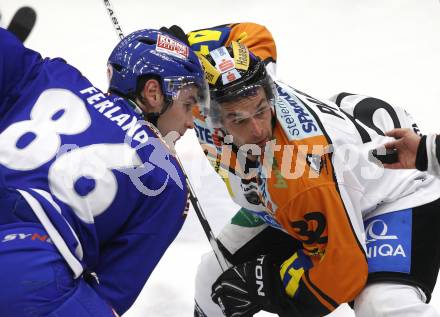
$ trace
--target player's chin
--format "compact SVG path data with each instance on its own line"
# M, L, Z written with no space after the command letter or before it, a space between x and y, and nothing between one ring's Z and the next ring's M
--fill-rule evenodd
M185 131L181 132L178 132L178 135L176 137L174 141L174 145L175 144L182 138L185 133Z
M166 134L168 140L174 143L174 144L181 139L181 138L184 134L186 130L181 131L177 130L173 130L173 131L168 132L168 134Z
M267 143L268 142L268 138L264 138L266 139L258 140L254 143L254 144L258 146L258 148L259 146L261 150L264 151Z

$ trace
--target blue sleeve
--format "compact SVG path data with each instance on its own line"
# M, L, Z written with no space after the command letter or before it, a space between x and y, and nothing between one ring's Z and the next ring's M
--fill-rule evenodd
M180 188L176 183L170 182L161 194L150 199L140 198L140 205L137 211L133 214L125 225L125 229L101 249L100 262L95 271L99 278L99 284L95 286L96 291L111 304L119 314L125 313L134 302L157 264L168 247L176 237L182 226L186 217L187 197L187 190L185 181L182 174L182 181L185 188Z
M19 95L27 81L31 80L37 65L42 60L40 54L23 46L22 42L7 30L0 28L0 117L7 111L9 110L8 105L11 105Z

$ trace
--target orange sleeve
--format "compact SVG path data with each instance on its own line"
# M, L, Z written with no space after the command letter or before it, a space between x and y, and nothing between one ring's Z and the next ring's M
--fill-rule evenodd
M240 23L231 25L231 31L228 38L226 45L227 45L232 41L238 41L248 47L250 51L263 60L263 61L270 60L276 61L277 55L276 47L275 42L269 30L265 26L254 23L247 22L245 23Z
M290 234L302 242L305 253L310 256L313 266L302 274L297 290L294 296L295 305L306 315L313 315L317 312L327 314L335 309L342 303L352 301L365 285L368 273L367 261L362 247L357 238L337 188L333 181L310 188L300 193L281 209L277 210L277 218L281 225L288 230Z
M254 23L247 22L243 23L229 24L192 31L187 34L189 43L192 49L206 56L210 51L223 46L228 46L233 41L238 41L247 46L253 53L264 61L276 61L277 55L275 42L271 34L267 28L261 25Z

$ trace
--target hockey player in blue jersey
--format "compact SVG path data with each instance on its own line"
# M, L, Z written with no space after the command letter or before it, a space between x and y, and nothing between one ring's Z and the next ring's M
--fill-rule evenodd
M36 52L26 48L10 33L0 28L0 290L0 316L11 317L40 316L99 316L106 317L124 313L133 303L157 263L182 226L187 209L187 188L184 174L164 136L174 141L193 126L192 107L204 101L204 74L196 56L188 46L173 37L154 30L143 30L132 33L118 44L109 57L109 95L105 94L95 87L76 69L60 58L44 59Z

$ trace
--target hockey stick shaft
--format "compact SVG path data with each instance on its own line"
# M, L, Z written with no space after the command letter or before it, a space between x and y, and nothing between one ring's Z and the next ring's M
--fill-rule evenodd
M185 176L186 181L189 193L189 198L199 220L211 246L215 255L220 266L223 271L227 270L231 266L226 259L219 247L217 240L205 215L193 188L180 160L176 154L176 158L180 165ZM103 0L108 13L109 17L118 36L121 40L125 37L120 26L114 10L109 0Z
M176 154L176 157L184 173L186 180L187 185L189 192L189 198L198 218L208 240L220 266L223 271L227 270L231 266L220 249L218 242L205 215L193 188L191 184L188 176L184 170L182 164Z
M120 40L121 40L125 37L124 36L122 29L119 24L119 22L115 14L115 12L111 3L109 0L103 0L105 6L107 10L107 12L114 28Z

